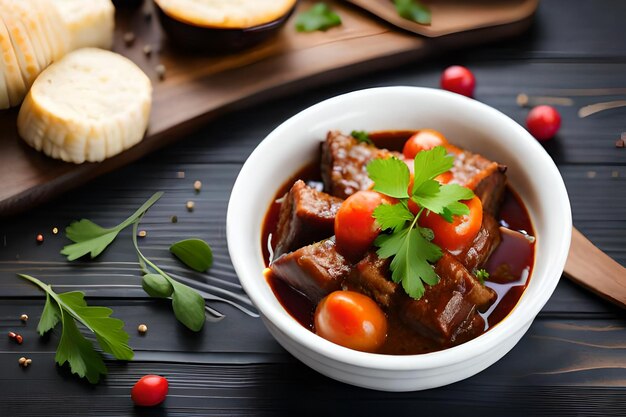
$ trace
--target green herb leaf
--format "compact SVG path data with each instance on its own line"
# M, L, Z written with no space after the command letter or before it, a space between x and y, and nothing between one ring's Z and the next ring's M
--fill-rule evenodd
M375 159L368 163L366 169L371 180L374 181L374 190L395 198L408 198L408 189L410 178L410 171L406 164L402 161L395 157L384 159Z
M476 271L475 272L475 276L482 285L485 285L485 281L489 279L490 275L485 269L480 269Z
M366 144L374 145L373 141L370 139L369 134L365 131L360 131L354 130L351 132L351 136L357 140L359 142L368 143Z
M173 282L174 291L172 295L172 308L177 319L183 324L191 330L196 332L201 330L206 320L205 311L205 300L197 291L187 286L177 282Z
M168 281L173 290L169 293L172 299L172 305L175 317L183 324L191 330L196 332L201 330L206 320L204 298L195 290L175 280L157 266L143 255L138 246L137 235L138 221L133 226L133 243L143 270L149 273L145 276L151 275L149 268L153 270L165 280ZM151 287L148 291L144 286L144 290L151 296L150 292L156 288ZM154 278L149 276L148 281ZM161 298L161 295L156 296Z
M98 343L103 351L110 353L117 359L128 360L132 359L134 354L128 343L129 336L123 329L124 324L121 320L110 317L112 310L105 307L96 307L88 306L84 299L84 293L80 292L55 293L50 286L31 276L20 274L19 276L35 284L45 291L47 296L46 303L37 329L42 334L52 329L60 320L63 328L62 334L55 358L59 366L68 362L72 371L82 377L86 377L91 383L97 383L101 375L106 375L107 371L101 356L94 348L92 343L86 339L77 328L75 321L79 322L95 335Z
M112 228L103 228L90 220L84 219L71 223L66 229L66 237L76 243L65 246L60 253L65 255L69 261L75 260L89 253L92 259L96 257L110 245L117 236L121 230L136 222L163 194L162 192L157 192L134 213L122 223Z
M390 229L399 230L405 226L406 222L414 220L414 215L409 210L405 204L395 204L391 205L387 204L381 204L374 210L373 215L382 230Z
M454 166L454 158L450 155L448 155L447 150L442 146L438 146L430 150L419 152L414 159L414 181L412 193L415 194L416 190L420 189L427 180L432 180L439 175L448 171Z
M180 241L175 243L170 246L170 252L172 253L186 265L192 269L199 272L205 272L210 268L213 262L213 257L211 248L206 242L200 239L193 238Z
M81 334L74 321L68 313L62 312L62 325L63 329L60 341L56 351L55 360L61 366L67 362L69 363L71 371L81 377L86 377L90 383L95 384L99 382L100 376L107 374L107 368L100 354L94 348L93 344Z
M318 2L308 10L298 15L295 25L298 32L311 32L320 30L323 31L335 26L341 25L342 22L340 16L331 9L326 3Z
M42 314L39 322L37 328L38 333L42 336L47 332L52 329L58 324L61 319L61 312L56 302L52 301L48 293L46 293L46 300Z
M459 200L467 200L474 197L474 193L469 189L456 184L446 184L440 186L437 193L424 193L420 195L415 194L412 198L418 205L443 216L448 222L452 222L452 215L469 215L469 208L464 204L459 202Z
M173 287L168 280L159 274L149 273L142 277L142 287L146 293L152 297L159 298L166 298L172 295L173 291L174 291Z
M416 0L393 0L397 11L400 16L408 20L414 21L414 22L426 25L431 25L431 13L429 8Z

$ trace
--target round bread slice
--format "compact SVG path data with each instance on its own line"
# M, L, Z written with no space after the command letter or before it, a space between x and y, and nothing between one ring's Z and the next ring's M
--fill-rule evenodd
M15 55L17 58L24 83L28 89L31 86L35 79L42 69L39 64L37 54L32 44L26 27L18 16L15 2L8 0L0 0L0 9L4 22L9 34Z
M152 86L147 76L130 60L116 53L94 48L83 48L70 53L44 70L35 82L24 100L18 116L18 133L29 145L51 157L74 163L98 162L117 154L141 141L148 124L151 105Z
M20 104L27 90L22 76L20 68L9 34L8 30L5 25L2 16L0 12L0 59L5 80L9 102L9 106L14 106Z
M115 9L111 0L51 0L52 4L56 7L70 35L70 50L86 47L94 47L106 49L111 49L113 42Z
M278 19L286 14L294 7L296 0L155 0L157 4L165 14L172 18L185 23L197 26L230 29L243 29L265 24Z

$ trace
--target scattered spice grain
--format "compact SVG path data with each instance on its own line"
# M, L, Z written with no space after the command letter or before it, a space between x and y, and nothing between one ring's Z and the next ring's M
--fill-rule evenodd
M162 64L160 64L155 67L155 70L160 80L164 80L165 78L166 73L166 69L164 65Z
M127 47L132 45L134 43L135 39L135 34L132 32L126 32L123 36L123 38L124 42Z
M53 227L52 232L54 235L58 234L59 230L57 227Z
M591 179L595 178L597 174L596 171L588 171L586 175L587 177L587 178Z
M152 46L150 44L146 44L145 46L144 44L143 51L144 55L149 57L152 53Z
M147 231L143 230L140 230L138 233L138 237L141 237L142 238L147 236Z
M195 204L194 202L190 200L191 201L187 201L186 206L187 210L190 211L190 212L194 210Z
M193 185L196 192L199 192L201 190L202 186L202 182L198 180L196 180Z
M29 318L27 314L23 314L20 316L20 320L23 322L27 322Z
M23 342L23 337L19 334L18 333L15 337L15 339L18 344L22 344Z
M21 366L25 366L25 364L27 360L25 357L20 357L18 361L18 364Z
M145 334L148 330L148 329L147 325L143 324L140 324L137 329L140 334Z
M36 242L40 244L43 243L44 239L44 238L43 234L40 233L36 235Z
M15 332L9 331L8 333L8 337L12 339L15 339L17 335Z
M178 221L178 217L176 215L172 215L174 216L171 216L170 221L173 223L177 223Z

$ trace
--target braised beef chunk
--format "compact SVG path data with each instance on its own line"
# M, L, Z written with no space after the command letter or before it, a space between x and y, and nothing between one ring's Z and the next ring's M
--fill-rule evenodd
M506 167L498 164L498 170L494 172L480 181L474 190L475 194L479 197L483 206L483 210L493 216L497 216L503 199L506 186L506 174L505 176Z
M497 295L494 290L481 284L458 259L448 253L444 253L441 259L435 265L435 270L441 279L441 281L447 281L455 286L456 290L462 292L467 298L469 302L476 305L479 311L486 311L496 299ZM430 288L436 288L437 286Z
M506 183L505 166L489 160L481 155L452 146L448 144L448 149L455 157L454 165L451 170L453 177L450 183L456 183L474 190L476 195L479 197L483 205L483 210L491 215L496 216L504 193Z
M397 312L402 321L414 330L423 335L443 343L455 344L467 336L474 337L484 330L484 321L475 311L484 311L495 301L496 295L494 291L480 284L462 264L452 255L446 252L434 267L440 278L440 282L434 286L428 286L421 300L415 300L409 297L400 286L389 279L389 260L380 259L374 252L370 252L356 266L346 281L346 286L350 289L366 294L372 298L387 311Z
M284 254L271 263L270 268L275 276L302 293L313 302L316 303L329 293L340 289L343 281L350 272L351 266L336 250L334 239L329 239L301 248L293 252Z
M492 216L487 213L483 213L483 220L481 228L476 236L469 246L462 251L457 257L468 271L473 271L476 269L482 268L493 251L497 248L501 241L500 227L498 222Z
M332 236L334 232L334 221L335 215L343 200L317 190L308 186L302 181L298 179L284 198L280 211L274 241L276 242L274 256L277 257L285 253Z
M382 259L374 252L369 252L356 266L348 277L346 283L348 288L366 295L376 301L379 305L388 310L397 305L402 292L402 288L388 278L390 275L389 269L390 259Z
M418 300L409 299L402 307L401 317L404 322L419 332L442 342L455 344L458 335L468 331L464 327L475 323L476 310L486 310L496 297L495 292L489 288L482 286L456 258L448 253L444 253L441 259L436 263L435 270L441 279L438 284L427 288L422 298ZM479 331L484 331L484 326Z
M384 149L379 149L372 145L361 142L350 136L346 136L336 131L330 131L322 147L322 154L321 171L325 189L330 194L344 199L357 191L367 189L371 186L372 182L369 178L366 169L367 163L376 158L387 158L393 155L400 155Z

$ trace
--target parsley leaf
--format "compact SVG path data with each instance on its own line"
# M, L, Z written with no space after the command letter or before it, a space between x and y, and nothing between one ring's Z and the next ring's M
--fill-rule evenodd
M134 213L128 218L117 226L110 228L104 228L89 220L83 219L71 223L66 229L66 236L75 243L66 246L62 249L61 254L66 255L69 262L75 260L89 253L92 259L96 257L108 247L118 235L120 231L134 223L141 216L163 195L163 192L157 192Z
M418 219L425 209L433 211L451 222L454 215L470 214L468 207L459 201L472 198L475 194L470 190L455 184L443 185L433 179L453 167L454 161L444 147L439 146L427 151L422 151L416 155L414 181L410 197L407 191L410 179L410 173L405 163L395 158L379 159L370 162L367 167L369 176L375 183L374 190L398 199L399 203L392 205L381 205L375 209L373 215L380 227L388 232L378 236L373 244L378 247L377 253L380 258L393 258L390 265L393 281L401 284L408 295L415 299L420 299L426 290L424 284L435 285L440 280L431 264L438 261L443 253L440 247L433 243L434 235L433 230L419 226ZM408 208L409 199L418 204L419 212L415 216Z
M295 25L298 32L311 32L320 30L323 31L335 26L341 25L342 21L339 15L332 10L325 2L318 2L308 10L298 15Z
M373 211L373 217L376 219L382 230L390 229L399 230L405 226L406 222L414 220L414 215L409 210L406 204L381 204Z
M351 132L351 136L357 140L359 142L368 143L366 144L374 145L373 141L370 139L369 134L365 131L360 131L354 130Z
M395 198L408 198L408 189L410 178L410 172L408 166L402 161L395 157L384 159L373 159L366 167L369 177L374 183L374 190Z
M400 16L408 20L414 21L414 22L426 25L430 25L432 20L431 15L430 9L417 0L393 0L397 11Z
M37 329L41 335L54 328L60 322L63 328L55 359L59 366L69 362L71 371L82 377L86 377L90 383L97 383L102 375L106 374L107 370L101 355L94 348L92 342L85 338L76 326L76 322L80 323L95 335L97 342L104 352L110 353L116 358L122 360L131 360L135 354L128 345L129 336L123 329L124 324L121 320L109 317L113 311L106 307L98 307L88 306L84 299L84 293L80 292L55 293L50 286L29 275L19 274L19 276L35 284L46 292L46 302Z
M490 275L489 272L486 271L486 269L478 269L480 270L475 271L474 275L482 285L485 285L485 281L489 279Z

